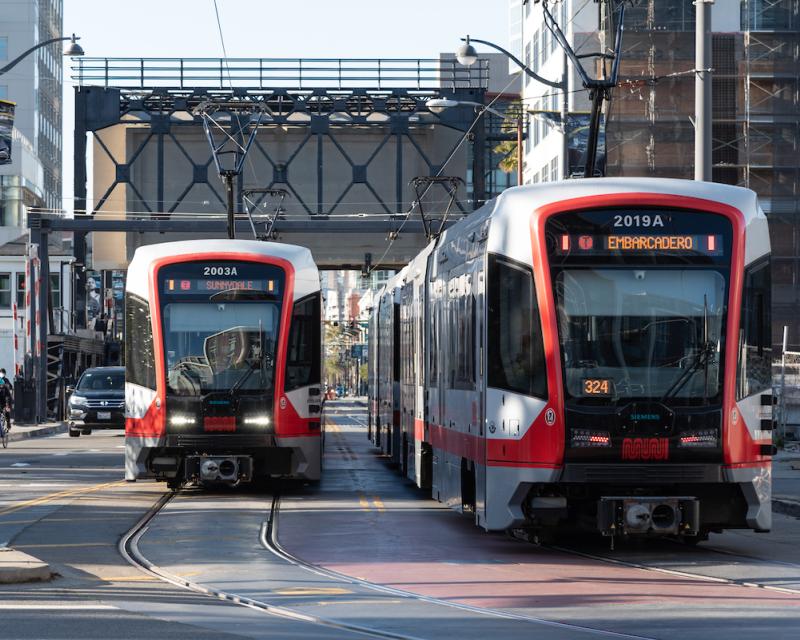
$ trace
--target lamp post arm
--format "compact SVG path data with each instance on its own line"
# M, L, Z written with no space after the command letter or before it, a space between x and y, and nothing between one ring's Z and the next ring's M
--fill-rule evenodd
M37 44L31 47L9 63L0 70L0 75L4 74L10 70L23 59L28 55L38 49L54 43L67 40L71 40L73 36L69 36L65 37L52 38Z
M546 79L529 69L526 65L510 52L496 44L483 40L470 37L468 42L478 43L483 44L496 50L504 54L520 67L520 69L530 77L543 84L556 88L562 88L562 82L558 81L553 81ZM461 41L467 41L467 38L462 38Z

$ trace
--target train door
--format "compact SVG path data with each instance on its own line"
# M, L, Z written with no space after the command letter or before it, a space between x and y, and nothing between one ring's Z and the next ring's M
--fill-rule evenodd
M413 301L414 283L411 281L404 284L400 293L400 434L399 461L401 474L407 475L409 465L409 445L413 444L416 388L414 377L414 360L415 356L413 312Z
M423 431L416 462L419 473L417 483L420 488L431 488L433 455L431 443L431 433L433 417L433 402L439 402L435 396L432 360L435 356L435 345L432 336L432 326L434 322L433 285L431 281L435 251L431 251L427 258L420 288L419 305L421 336L420 362L421 370L421 416Z
M485 518L486 474L486 421L485 398L486 381L485 362L485 319L486 315L485 306L485 260L482 254L473 264L472 273L472 290L474 301L475 332L474 336L475 348L475 392L477 431L476 445L474 449L476 454L473 472L474 486L473 507L476 524L480 524Z
M443 306L443 286L441 278L437 275L429 284L430 288L430 315L428 337L428 349L429 378L427 382L428 395L428 420L430 435L429 441L432 448L431 471L431 487L432 497L438 500L443 499L442 488L443 469L444 463L443 452L439 435L444 431L444 397L446 360L444 351L445 339L442 310Z

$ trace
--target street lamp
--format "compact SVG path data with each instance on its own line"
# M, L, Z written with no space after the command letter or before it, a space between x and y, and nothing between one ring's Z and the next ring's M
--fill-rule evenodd
M70 45L63 50L63 55L67 57L78 57L84 55L84 50L76 43L80 38L73 34L70 36L53 38L44 41L35 45L24 52L0 70L0 76L9 71L28 55L38 49L49 45L53 43L67 40L71 41Z
M562 125L562 176L566 177L569 171L568 157L569 158L568 136L566 124L568 109L568 76L565 68L561 81L549 80L537 74L514 55L502 47L486 40L472 38L468 35L462 39L463 44L458 47L455 54L456 58L461 65L470 66L478 60L478 53L471 43L476 42L495 49L513 61L525 74L538 82L554 88L560 89L562 93L562 109L561 113ZM518 122L518 184L523 185L522 157L521 117Z
M584 88L588 90L592 103L584 173L584 177L594 177L600 120L604 102L610 100L612 90L617 83L622 37L622 29L625 6L621 3L616 29L614 53L594 53L577 55L570 45L548 7L546 0L542 0L542 8L546 26L562 47L566 56L573 64L581 79ZM457 59L463 64L470 65L477 61L477 53L470 42L481 43L502 53L518 65L525 74L541 83L561 90L563 95L561 115L562 120L564 165L567 166L568 146L567 118L568 114L568 78L566 61L562 78L559 82L548 80L538 75L512 54L496 44L467 36L456 52ZM609 78L591 78L581 64L580 58L594 58L614 60ZM706 2L713 0L702 0Z

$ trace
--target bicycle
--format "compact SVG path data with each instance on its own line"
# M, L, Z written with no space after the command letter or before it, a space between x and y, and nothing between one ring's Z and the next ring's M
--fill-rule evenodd
M9 431L6 424L6 417L4 412L0 412L0 440L4 449L7 448L9 440Z

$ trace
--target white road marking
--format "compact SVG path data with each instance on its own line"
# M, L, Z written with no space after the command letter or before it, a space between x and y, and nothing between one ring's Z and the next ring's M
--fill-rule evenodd
M12 467L26 467L30 466L30 464L25 462L19 462L9 465Z
M33 603L18 603L5 601L0 603L0 610L28 610L37 611L60 610L92 611L99 610L116 610L117 607L101 604L60 603L53 602Z

